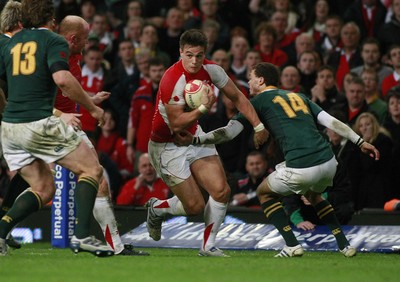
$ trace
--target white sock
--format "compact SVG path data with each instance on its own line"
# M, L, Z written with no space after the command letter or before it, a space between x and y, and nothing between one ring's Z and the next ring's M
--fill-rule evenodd
M105 239L108 245L114 250L115 254L120 253L124 248L117 226L117 224L114 213L112 205L109 197L96 197L95 204L93 210L93 214L96 220L99 224L102 230Z
M204 214L205 228L204 232L203 241L201 247L202 250L208 250L215 246L216 237L220 227L225 217L226 212L227 208L227 203L221 203L216 201L210 196L208 201L205 207Z
M177 196L172 197L166 200L157 200L153 206L154 212L155 210L156 215L162 216L166 214L187 216L185 215L187 215L183 207L182 203Z

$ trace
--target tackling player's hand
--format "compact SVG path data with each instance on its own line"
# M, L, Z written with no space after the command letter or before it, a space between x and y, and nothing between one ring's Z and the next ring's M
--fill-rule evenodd
M213 87L207 84L208 89L209 87L209 92L208 90L207 95L202 96L201 102L207 109L211 109L212 105L215 103L216 99L216 97L213 90Z
M360 148L363 153L368 154L377 161L380 159L380 154L378 150L371 144L367 142L364 142L361 146Z
M97 120L98 122L98 126L102 127L104 125L105 121L104 114L104 110L102 108L95 106L93 110L93 111L90 112L91 116Z
M74 113L62 113L60 116L60 117L67 125L71 125L74 129L75 130L81 130L82 124L80 119L78 118L82 116L82 114Z
M269 137L269 132L265 129L258 132L254 132L254 135L253 139L254 143L256 149L260 149L258 148L267 141Z
M109 98L111 93L109 92L103 91L101 91L96 94L92 96L91 97L92 100L95 105L99 105L100 104L105 100Z

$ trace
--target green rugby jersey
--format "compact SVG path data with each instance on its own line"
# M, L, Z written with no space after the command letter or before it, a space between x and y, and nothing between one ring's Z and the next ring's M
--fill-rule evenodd
M261 121L269 131L272 136L276 141L284 154L287 167L298 168L305 168L317 165L325 162L331 159L334 155L329 144L319 131L317 127L316 120L317 115L323 110L320 107L311 101L305 95L278 89L264 91L250 100L255 109ZM240 114L236 117L241 123L246 123L244 116Z
M52 71L63 69L68 69L68 60L69 48L65 39L59 35L47 29L41 28L39 29L24 29L17 33L5 44L0 49L0 75L6 73L7 77L8 91L8 102L3 114L3 120L7 122L14 123L30 122L42 119L52 115L52 111L56 94L56 86L52 78Z
M5 46L8 42L10 38L10 37L7 36L3 34L0 34L0 51L4 45Z

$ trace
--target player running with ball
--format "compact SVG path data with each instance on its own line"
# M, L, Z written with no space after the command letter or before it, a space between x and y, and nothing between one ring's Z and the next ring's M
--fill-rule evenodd
M209 91L208 102L191 111L186 111L186 106L184 98L184 89L187 82L194 79L198 79L214 85L223 91L225 95L233 101L238 109L249 121L255 129L255 142L256 146L265 142L268 134L249 101L239 90L221 67L205 59L205 55L207 47L207 37L199 30L188 30L181 35L180 42L180 53L181 59L166 71L160 83L156 104L156 110L153 120L151 138L149 145L149 152L152 164L165 183L170 187L175 196L167 200L150 199L147 204L148 210L147 226L150 236L157 241L161 239L161 226L164 215L168 213L174 215L197 215L204 211L205 229L199 256L227 256L215 246L216 235L225 216L230 194L230 189L227 183L224 170L214 145L177 147L173 142L173 136L178 133L187 130L196 135L203 134L197 120L210 109L215 100L213 90ZM203 198L201 188L205 189L210 196L206 204Z

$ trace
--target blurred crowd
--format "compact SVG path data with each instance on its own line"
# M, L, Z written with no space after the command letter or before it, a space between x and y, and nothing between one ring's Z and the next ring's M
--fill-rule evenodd
M334 185L326 191L325 196L332 204L343 223L347 223L353 212L367 208L383 208L385 202L400 197L400 184L396 175L400 168L400 34L400 0L183 0L80 0L53 0L56 7L56 23L71 14L83 17L92 26L82 58L82 87L93 95L100 91L111 91L110 99L102 104L106 112L106 123L101 129L85 110L81 108L83 129L96 145L102 164L108 172L114 202L123 205L141 205L154 195L161 199L168 196L167 188L158 177L148 161L147 148L158 85L165 70L179 59L179 39L184 30L195 28L203 30L208 39L207 58L222 66L245 95L251 97L248 86L248 75L252 66L261 61L273 63L281 69L281 88L305 95L335 117L351 126L356 132L380 151L381 159L376 161L362 154L356 146L332 132L321 127L321 132L330 141L340 164ZM231 205L259 207L255 191L257 185L284 159L272 139L259 150L255 151L250 132L242 132L238 137L226 144L216 145L233 192ZM225 125L237 112L232 102L215 88L218 98L212 110L199 121L205 132ZM306 213L307 201L296 195L285 199L285 207L295 225L308 229L307 221L316 224ZM3 161L1 182L7 182L7 171Z

